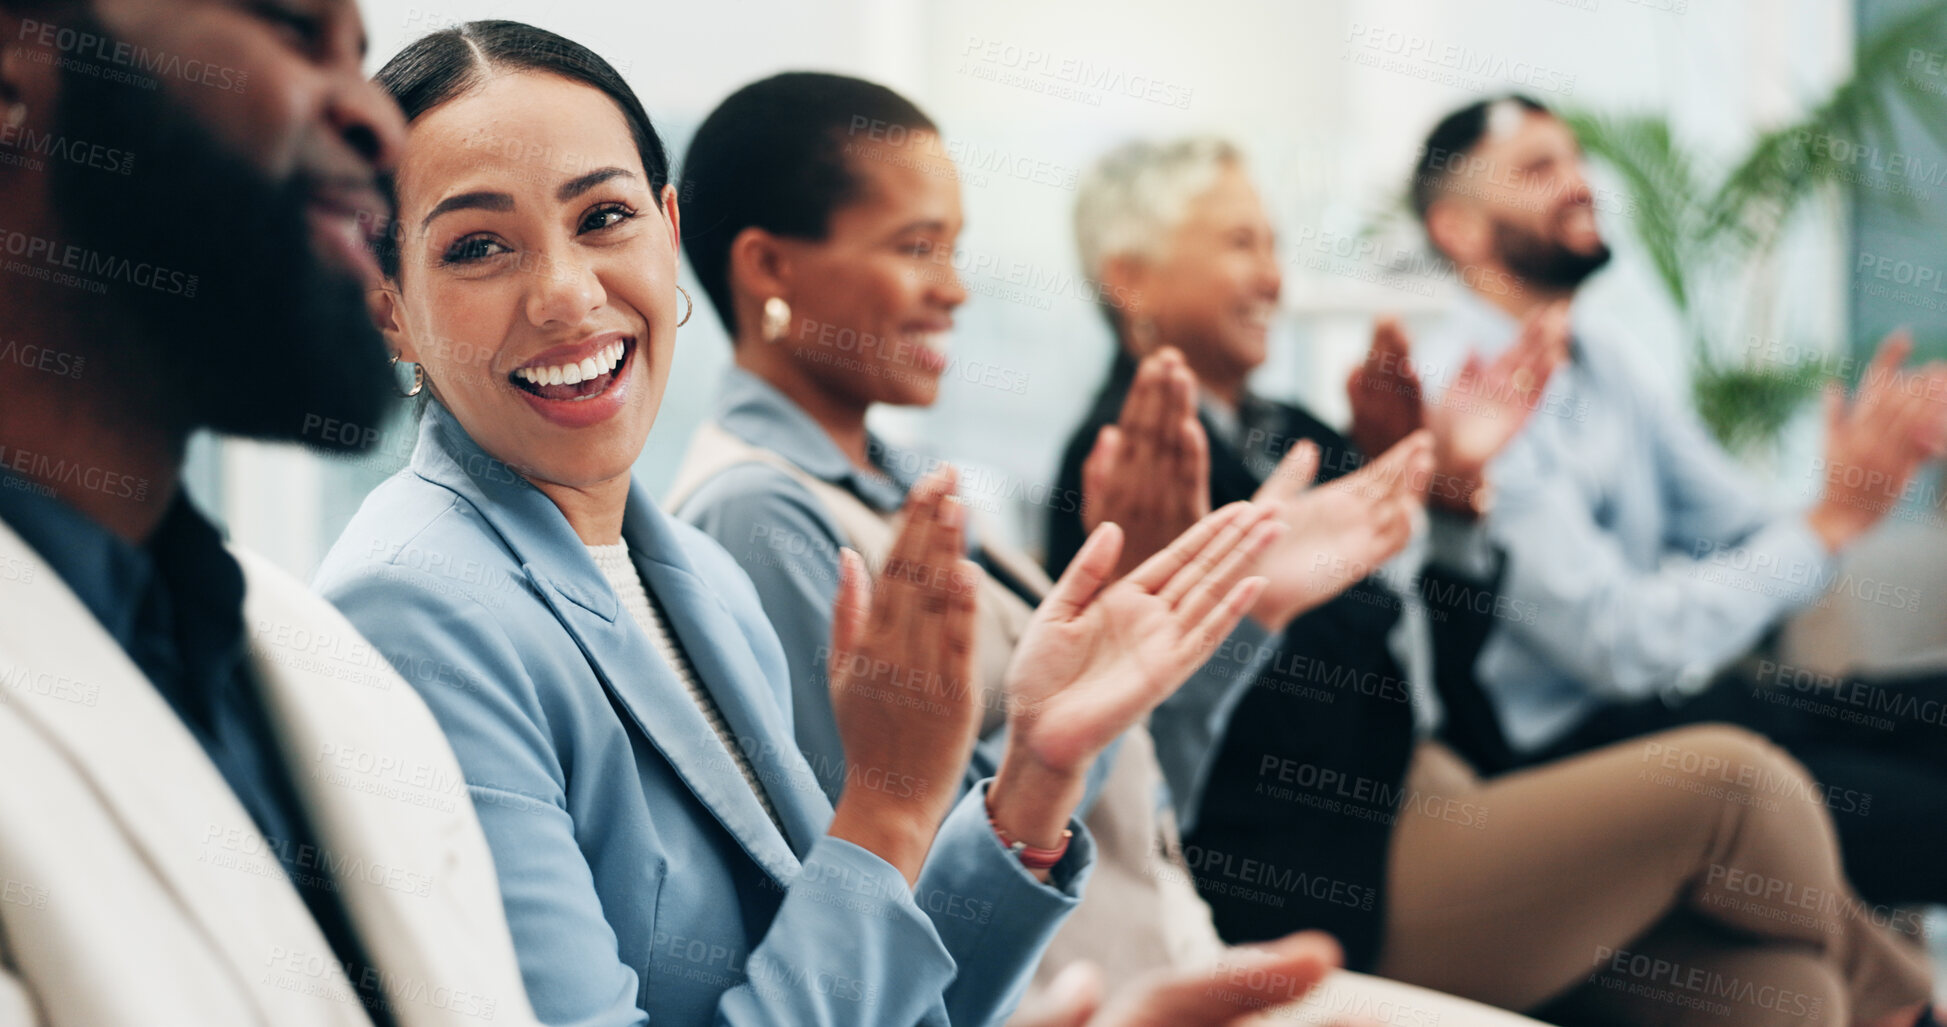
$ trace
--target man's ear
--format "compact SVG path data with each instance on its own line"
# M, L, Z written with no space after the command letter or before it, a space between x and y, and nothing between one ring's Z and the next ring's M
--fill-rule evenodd
M369 290L366 295L368 311L375 325L383 334L389 347L402 362L421 363L419 356L404 322L402 299L394 286L387 286Z
M1457 264L1465 265L1481 263L1491 257L1491 228L1485 214L1471 205L1459 202L1450 197L1434 201L1427 211L1425 225L1429 239L1436 250Z

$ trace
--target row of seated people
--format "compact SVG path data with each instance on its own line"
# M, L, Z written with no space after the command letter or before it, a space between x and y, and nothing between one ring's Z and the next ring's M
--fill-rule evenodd
M212 272L201 295L94 302L9 281L9 327L101 358L76 379L8 367L0 434L12 453L0 495L6 755L0 1023L870 1023L1173 1024L1352 1015L1515 1023L1476 1002L1568 1023L1921 1023L1930 985L1906 904L1939 899L1937 874L1911 855L1934 769L1923 743L1783 717L1718 668L1814 591L1669 565L1697 539L1823 569L1942 444L1937 367L1908 371L1896 340L1829 424L1830 489L1811 513L1770 520L1683 416L1648 401L1624 361L1571 322L1566 300L1604 259L1572 135L1528 100L1484 102L1443 121L1426 149L1523 169L1503 196L1431 162L1415 175L1415 201L1442 253L1498 283L1422 384L1398 327L1386 323L1351 384L1350 436L1248 391L1281 285L1271 228L1239 152L1216 140L1131 145L1108 156L1079 192L1076 235L1088 275L1105 283L1119 355L1051 493L1048 565L1006 547L955 498L956 475L867 431L872 406L931 404L947 362L938 345L967 294L950 270L961 196L936 124L889 89L836 75L784 74L738 90L697 131L678 187L641 100L585 46L516 22L469 23L418 40L363 81L356 9L329 5L301 59L267 13L212 5L185 19L70 15L98 37L243 54L283 106L199 93L132 98L48 62L1 66L23 124L130 141L169 160L126 181L64 176L7 194L14 225ZM319 599L222 542L179 491L182 446L195 428L317 443L316 422L380 423L385 350L411 367L420 434L409 466L369 496L318 572ZM736 345L715 419L694 438L667 512L635 482L690 306L675 281L680 249ZM1872 782L1879 838L1833 822L1835 782ZM99 488L47 470L50 460L138 474L149 490ZM1926 680L1852 683L1925 701ZM1402 983L1339 974L1293 1007L1339 961ZM827 326L876 342L836 353ZM859 122L904 130L859 140Z

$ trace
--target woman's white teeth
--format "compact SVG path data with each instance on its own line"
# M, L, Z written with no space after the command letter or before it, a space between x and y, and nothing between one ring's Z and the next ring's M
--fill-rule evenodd
M595 378L612 370L619 364L626 352L626 342L618 341L604 348L596 354L576 363L518 369L514 374L521 379L535 385L573 385Z

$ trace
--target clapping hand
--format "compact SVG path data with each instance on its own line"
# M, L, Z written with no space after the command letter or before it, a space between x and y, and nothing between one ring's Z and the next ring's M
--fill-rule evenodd
M1205 662L1256 600L1266 582L1250 575L1259 557L1284 530L1266 510L1240 502L1213 513L1123 578L1114 577L1124 539L1119 526L1106 522L1093 533L1038 609L1016 647L1007 675L1010 740L988 800L995 822L1011 837L1035 847L1054 847L1081 797L1086 766L1118 736L1138 724Z
M1319 462L1319 449L1307 440L1290 450L1255 495L1254 502L1272 511L1288 530L1261 558L1257 571L1269 581L1252 610L1252 617L1271 632L1281 632L1291 619L1321 604L1367 576L1403 549L1412 536L1416 511L1422 506L1433 465L1433 441L1427 430L1416 431L1358 471L1321 486L1311 487Z
M1349 434L1362 453L1373 454L1384 452L1426 424L1422 384L1410 357L1410 344L1398 320L1388 315L1376 319L1369 349L1363 362L1348 376L1347 390L1352 416Z
M975 595L982 571L964 556L964 509L952 495L957 479L951 468L940 468L920 481L910 493L902 529L875 584L855 551L843 550L829 664L831 700L848 765L882 771L873 778L901 783L898 788L847 787L838 804L829 832L877 853L915 883L936 831L954 801L975 741L980 718L979 685L973 678Z
M1877 523L1899 502L1909 479L1921 463L1947 453L1947 367L1937 363L1912 371L1901 370L1913 347L1904 331L1889 335L1866 370L1855 396L1848 401L1838 386L1827 389L1825 410L1827 433L1822 497L1806 519L1829 549L1835 552Z
M1353 440L1365 454L1384 452L1421 427L1432 430L1433 458L1430 498L1436 508L1471 518L1480 509L1487 465L1522 429L1538 406L1543 388L1567 357L1569 334L1568 304L1562 300L1542 306L1525 318L1517 339L1491 362L1471 353L1446 392L1433 403L1425 402L1423 384L1410 358L1410 343L1395 318L1379 319L1367 357L1348 380Z
M1384 457L1326 487L1310 488L1318 463L1318 449L1308 441L1293 448L1253 498L1289 529L1264 554L1254 572L1268 581L1250 615L1272 632L1352 585L1403 548L1411 536L1415 511L1436 476L1432 435L1420 429L1411 442L1394 439ZM1112 521L1128 528L1116 574L1123 575L1207 513L1209 466L1207 442L1196 416L1194 378L1177 350L1164 348L1141 362L1118 423L1104 428L1084 469L1086 525ZM1396 322L1383 321L1361 382L1376 389L1392 373L1406 376L1396 395L1409 396L1416 426L1422 398Z
M1103 522L1115 522L1125 533L1121 559L1114 575L1120 577L1161 549L1209 512L1209 445L1197 416L1195 378L1178 350L1165 346L1141 361L1116 424L1103 427L1083 468L1083 526L1091 533Z
M1517 340L1494 359L1486 362L1478 352L1471 353L1450 388L1428 410L1427 423L1434 437L1435 484L1430 501L1439 508L1471 517L1480 507L1477 497L1484 486L1486 467L1524 427L1537 409L1542 390L1568 356L1569 308L1565 300L1541 306L1524 320Z
M1264 1013L1300 1000L1343 961L1336 940L1320 932L1304 932L1261 945L1231 948L1216 966L1206 969L1157 971L1104 1003L1098 973L1086 963L1073 964L1058 975L1042 1002L1010 1019L1010 1027L1225 1027L1273 1021Z

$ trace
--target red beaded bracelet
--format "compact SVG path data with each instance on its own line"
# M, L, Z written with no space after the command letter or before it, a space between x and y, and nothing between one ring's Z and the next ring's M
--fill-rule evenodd
M1020 862L1026 869L1038 871L1050 870L1060 862L1068 849L1073 831L1064 829L1059 846L1051 848L1037 848L1028 846L1025 842L1010 838L990 816L989 822L999 840Z

